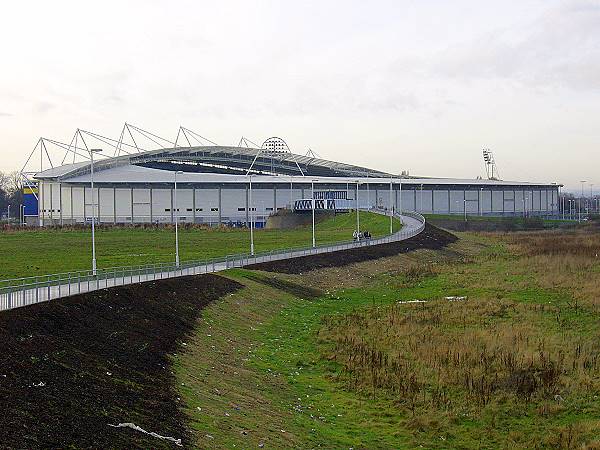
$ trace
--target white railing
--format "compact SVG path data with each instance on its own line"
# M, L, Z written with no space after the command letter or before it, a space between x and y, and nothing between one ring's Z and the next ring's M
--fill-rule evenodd
M425 218L418 213L404 212L402 216L396 214L397 218L408 217L418 220L419 225L415 227L403 227L400 231L380 238L357 241L347 241L313 247L306 247L268 251L263 253L229 255L217 258L182 262L178 267L173 263L162 263L101 269L94 276L91 270L78 271L39 276L0 280L0 311L24 306L81 293L117 286L184 276L218 272L223 270L255 264L312 255L401 241L417 235L422 232L425 226ZM372 210L381 214L390 214L380 210Z

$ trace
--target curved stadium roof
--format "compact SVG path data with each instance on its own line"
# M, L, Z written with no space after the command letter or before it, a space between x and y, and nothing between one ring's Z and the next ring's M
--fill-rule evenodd
M358 166L288 152L270 151L253 148L226 146L198 146L159 149L98 160L94 164L94 172L122 166L131 165L164 170L182 170L186 172L228 174L244 174L252 168L251 173L266 175L296 175L330 177L366 176L371 177L389 177L393 174ZM34 178L43 179L67 179L90 173L90 163L86 161L73 164L65 165L37 173Z

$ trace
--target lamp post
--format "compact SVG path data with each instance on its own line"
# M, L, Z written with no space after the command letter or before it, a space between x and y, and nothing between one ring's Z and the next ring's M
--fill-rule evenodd
M21 222L18 224L22 226L24 222L24 213L23 204L20 204L19 207L19 221Z
M479 215L482 216L483 216L483 206L482 202L483 198L483 187L480 188L479 197Z
M574 209L575 201L574 199L570 199L569 202L569 211L570 219L573 220L574 220Z
M175 245L176 249L175 260L176 267L178 268L180 264L179 250L178 227L179 216L178 212L177 195L177 176L184 173L181 171L174 171L174 197L175 231Z
M254 237L253 233L254 223L254 219L252 201L252 174L250 174L249 177L249 199L248 204L249 202L250 216L250 252L253 257L254 254Z
M7 218L9 225L10 223L10 204L8 204L7 209Z
M290 175L290 210L292 211L294 210L293 193L293 177L294 176Z
M390 219L390 235L393 234L393 211L392 200L393 188L392 179L390 176L390 182L389 199Z
M316 247L315 226L315 200L314 185L315 179L311 180L311 189L312 195L311 193L312 199L311 198L312 207L312 247L314 248Z
M367 209L370 210L370 205L371 207L370 200L370 192L369 177L369 173L368 170L366 174L367 182L366 180L367 192Z
M398 208L400 224L403 225L402 212L403 212L402 199L402 179L400 176L399 181L399 196L400 198Z
M89 149L91 163L90 176L92 203L92 222L91 226L92 236L92 272L93 276L97 276L96 248L95 250L95 232L96 210L97 203L94 199L94 161L93 157L94 153L98 153L102 152L102 149Z
M581 185L581 196L579 202L579 217L578 221L581 222L582 218L582 213L581 215L582 209L582 203L584 196L584 184L588 181L584 180L582 180L580 181Z
M464 204L464 221L467 222L467 207L466 209L467 200L465 199L463 200Z
M359 198L358 200L359 194L359 180L356 180L356 212L357 234L358 236L360 232L360 228L359 209ZM360 239L359 237L356 239Z

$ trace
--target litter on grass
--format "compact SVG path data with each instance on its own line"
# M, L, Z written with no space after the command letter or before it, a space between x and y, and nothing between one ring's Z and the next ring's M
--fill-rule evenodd
M455 301L462 301L467 300L467 296L448 296L443 298L445 299L445 300L454 302ZM428 300L421 300L415 299L413 300L409 300L403 301L401 300L396 303L400 304L423 303L428 303Z
M177 439L172 437L164 436L158 434L154 432L149 432L136 425L132 423L120 423L117 425L107 424L111 427L120 428L130 428L134 430L154 437L160 439L170 441L174 443L178 446L182 447L181 439Z

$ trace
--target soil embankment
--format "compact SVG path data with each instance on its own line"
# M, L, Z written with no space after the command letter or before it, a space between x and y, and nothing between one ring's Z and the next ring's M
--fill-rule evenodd
M402 241L392 243L339 251L330 253L314 255L251 265L246 268L250 269L295 274L327 267L338 267L369 260L392 256L400 253L404 253L418 249L440 249L457 240L455 235L426 223L425 230L418 235Z
M241 287L237 282L215 275L203 275L117 287L0 313L0 448L174 448L176 444L126 428L110 427L122 423L133 423L145 430L187 441L186 420L180 410L170 358L193 329L202 308L212 301Z
M186 340L194 330L202 308L217 299L242 287L240 283L215 275L202 275L117 287L0 313L0 409L5 412L0 417L0 448L175 448L176 443L127 428L117 428L113 425L130 423L163 436L181 439L184 446L190 444L186 417L183 413L171 362L172 355L186 348ZM406 241L264 264L254 265L255 269L292 273L300 273L314 269L339 266L398 254L421 248L437 249L457 240L452 234L428 225L423 233ZM306 298L318 296L317 290L268 277L249 277L264 284Z

